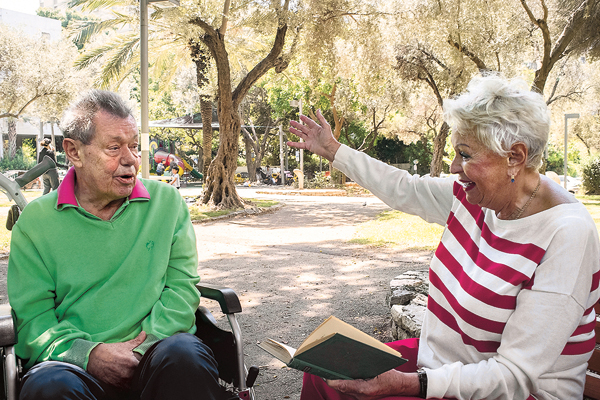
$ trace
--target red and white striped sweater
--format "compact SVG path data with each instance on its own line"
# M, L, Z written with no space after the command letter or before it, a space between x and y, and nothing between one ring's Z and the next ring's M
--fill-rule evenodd
M594 221L581 203L564 204L522 219L511 221L497 219L494 211L467 203L462 187L455 180L413 176L343 145L336 154L334 165L391 207L446 226L443 236L431 264L428 308L422 330L418 364L426 368L428 379L428 398L451 397L461 399L526 399L531 395L538 399L582 399L586 365L595 343L593 306L599 299L600 244Z

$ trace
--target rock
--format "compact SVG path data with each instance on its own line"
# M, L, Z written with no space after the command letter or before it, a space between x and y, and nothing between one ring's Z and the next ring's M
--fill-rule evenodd
M428 271L410 271L394 278L390 283L390 294L388 297L388 303L391 307L392 325L392 336L397 340L418 337L420 336L424 315L426 311L428 288L429 283L427 277Z
M388 299L388 305L391 307L395 305L404 305L409 304L411 300L415 297L415 292L410 290L402 289L395 289L397 290L392 290L391 294Z

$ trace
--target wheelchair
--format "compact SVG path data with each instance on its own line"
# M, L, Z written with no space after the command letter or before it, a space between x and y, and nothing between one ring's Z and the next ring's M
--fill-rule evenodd
M218 302L222 313L226 316L229 323L230 331L219 327L215 318L207 308L200 305L196 312L196 335L212 350L218 364L219 380L223 390L223 400L255 400L254 392L252 387L259 373L258 367L254 366L247 369L244 363L243 345L240 328L235 315L241 312L242 308L237 295L232 289L199 282L196 286L201 295L201 299L207 299ZM15 353L14 346L17 342L17 337L15 324L11 309L9 304L2 304L0 308L0 354L2 370L0 374L0 400L17 400L20 383L23 372L20 362ZM10 231L27 202L20 189L49 169L56 166L53 160L46 156L43 161L24 174L12 180L0 173L0 191L6 194L9 199L15 201L8 214L6 228Z
M231 331L220 328L213 314L205 307L201 305L196 312L197 336L212 350L218 364L219 378L223 391L223 400L255 400L254 392L252 387L259 373L258 367L252 366L248 370L245 366L241 331L235 315L243 310L237 295L232 289L199 282L196 286L203 298L219 302L221 312L227 317ZM15 355L14 346L17 342L16 331L11 309L8 304L2 304L0 308L0 355L2 359L3 372L0 376L3 391L0 395L0 399L11 400L17 400L20 380L23 374L19 359Z

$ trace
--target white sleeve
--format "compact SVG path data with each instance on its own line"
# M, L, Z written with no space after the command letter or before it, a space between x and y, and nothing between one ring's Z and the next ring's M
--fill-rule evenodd
M428 222L434 222L441 225L445 225L451 209L454 196L453 192L454 178L439 178L412 176L406 171L394 167L374 159L363 153L342 145L335 154L333 166L341 171L360 185L368 190L392 208L411 214L419 216Z

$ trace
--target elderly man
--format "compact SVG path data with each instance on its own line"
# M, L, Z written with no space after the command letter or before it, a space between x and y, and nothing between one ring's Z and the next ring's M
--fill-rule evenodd
M175 188L163 183L136 179L139 164L137 127L130 110L115 93L93 90L67 110L62 123L65 153L73 165L58 190L31 202L23 212L13 230L8 275L9 300L16 316L18 335L17 354L24 362L27 372L23 380L20 399L218 399L220 391L216 362L210 350L195 335L194 311L199 304L196 241L187 206Z

